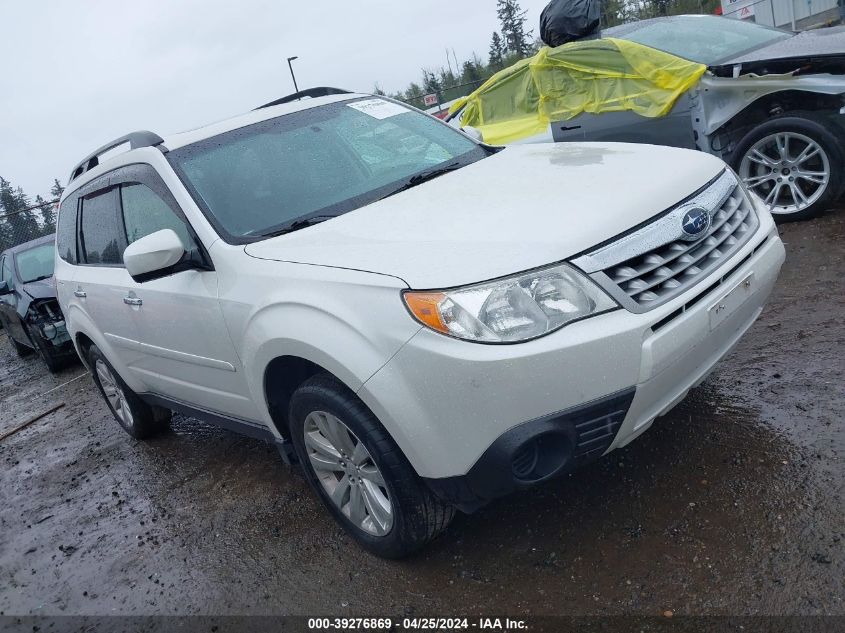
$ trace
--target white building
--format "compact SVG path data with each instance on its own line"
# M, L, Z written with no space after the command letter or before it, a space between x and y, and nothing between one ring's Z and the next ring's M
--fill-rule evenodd
M794 30L799 30L826 24L840 19L838 0L721 0L723 15L733 18L753 21L759 24Z

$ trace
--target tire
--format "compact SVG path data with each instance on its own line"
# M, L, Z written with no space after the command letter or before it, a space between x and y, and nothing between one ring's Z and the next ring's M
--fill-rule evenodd
M732 156L731 165L749 189L761 197L769 208L777 222L806 220L817 216L834 204L844 185L842 171L845 164L841 144L823 120L808 113L777 117L755 127L742 138ZM802 160L798 160L807 152L812 152Z
M131 437L141 440L155 436L168 428L172 413L164 408L152 406L142 401L125 383L105 358L96 345L91 345L88 355L93 379L111 412L119 424Z
M25 330L30 341L32 342L37 354L43 361L51 373L56 373L65 365L60 359L56 357L46 343L27 325L25 325Z
M399 558L407 556L432 540L448 526L454 515L454 508L442 503L423 482L392 439L373 414L348 388L327 373L308 378L291 397L289 421L293 444L307 479L331 514L358 543L373 554L386 558ZM341 437L331 432L321 432L336 422L351 433ZM328 490L331 486L341 500L340 505L333 501ZM353 506L355 497L366 513L355 513ZM344 445L348 440L347 451L336 450L334 444ZM324 466L317 471L315 461ZM318 442L322 448L314 450ZM389 512L384 511L386 501Z

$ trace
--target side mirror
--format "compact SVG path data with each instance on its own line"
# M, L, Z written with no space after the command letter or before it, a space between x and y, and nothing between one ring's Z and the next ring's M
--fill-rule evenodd
M8 282L6 281L0 281L0 296L4 295L11 294L11 291L8 286Z
M134 280L140 282L173 273L172 268L183 258L185 251L182 241L172 229L163 229L141 238L129 245L124 252L124 263L127 270Z
M465 126L460 129L468 136L479 142L483 142L483 136L480 130L471 126Z

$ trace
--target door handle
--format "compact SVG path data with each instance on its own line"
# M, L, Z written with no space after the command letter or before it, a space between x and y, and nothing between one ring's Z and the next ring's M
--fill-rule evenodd
M124 297L123 300L124 303L131 306L138 306L142 305L142 301L140 298L134 297Z
M75 292L74 290L74 295L79 298L83 298L87 297L87 293L81 290L76 290Z

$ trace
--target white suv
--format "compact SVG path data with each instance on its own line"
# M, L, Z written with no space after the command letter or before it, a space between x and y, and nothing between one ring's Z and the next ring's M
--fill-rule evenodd
M133 133L98 150L75 167L60 207L55 278L69 333L120 425L136 439L165 429L174 410L276 443L285 460L301 462L308 480L334 517L365 547L381 556L401 557L430 540L448 524L456 508L469 512L491 499L551 478L632 441L706 376L760 314L785 257L771 216L718 158L698 152L645 145L577 144L487 147L434 118L389 99L315 88L224 122L163 139L149 132Z

